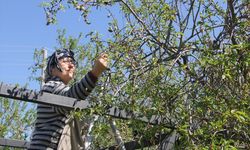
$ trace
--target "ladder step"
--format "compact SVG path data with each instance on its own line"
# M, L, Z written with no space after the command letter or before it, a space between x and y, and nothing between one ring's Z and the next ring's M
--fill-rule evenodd
M20 140L8 139L0 138L0 146L5 146L6 148L6 146L10 147L23 148L29 148L30 144L30 142L24 140Z

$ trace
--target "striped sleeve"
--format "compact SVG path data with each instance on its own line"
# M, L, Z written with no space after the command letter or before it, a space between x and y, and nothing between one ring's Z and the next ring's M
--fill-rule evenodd
M62 83L61 84L57 84L57 86L53 88L53 89L52 93L60 95L65 96L76 98L82 100L86 99L86 98L94 88L97 79L89 72L89 73L85 75L85 77L81 79L81 80L74 84L70 87L67 86Z
M81 80L74 84L70 87L65 85L64 83L60 82L56 83L54 87L50 89L51 91L51 93L74 98L81 100L87 99L86 98L91 92L94 89L97 79L90 71L89 73L85 75L85 77L81 79ZM54 107L55 111L60 114L67 114L69 111L70 110L65 108L59 107Z

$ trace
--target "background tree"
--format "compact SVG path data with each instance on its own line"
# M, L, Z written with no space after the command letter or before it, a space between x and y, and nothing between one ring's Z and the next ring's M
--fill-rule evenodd
M106 8L107 15L110 19L108 30L112 38L108 39L102 38L99 33L91 32L85 36L90 40L81 46L73 48L79 58L80 64L79 75L85 74L88 68L87 64L101 51L107 51L111 58L110 67L111 71L101 80L102 84L90 98L96 104L95 108L88 111L89 115L93 112L103 114L107 107L114 106L130 111L136 112L140 115L149 117L153 115L164 117L164 122L154 126L133 120L125 121L118 121L118 126L121 130L125 141L133 139L140 141L144 138L153 138L156 133L168 133L173 131L180 135L175 148L184 149L219 149L223 148L230 149L248 149L250 145L250 110L249 106L250 96L249 86L250 74L249 64L250 60L249 45L249 2L244 0L228 0L224 2L212 0L171 0L167 1L161 0L152 1L148 0L113 0L53 0L43 3L48 25L56 22L56 16L62 9L73 8L79 11L84 19L85 23L90 24L90 20L95 18L88 18L88 14L95 8ZM105 119L100 119L94 131L96 140L95 147L104 147L111 144L107 135L109 131ZM63 38L59 38L62 46L68 47L77 43L71 36L68 41ZM113 14L111 7L119 7L123 22L116 18L117 14Z
M28 107L28 103L20 101L18 101L0 97L0 137L3 138L12 139L25 140L29 140L29 139L31 132L33 123L35 116L35 110ZM4 150L11 149L12 148L9 148L5 147ZM0 148L4 148L2 147L0 146ZM32 106L31 104L30 107Z

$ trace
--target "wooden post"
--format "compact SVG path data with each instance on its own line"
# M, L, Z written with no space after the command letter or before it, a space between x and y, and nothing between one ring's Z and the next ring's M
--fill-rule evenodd
M42 49L42 58L43 56L42 60L43 59L42 63L41 76L41 84L40 89L42 89L43 84L44 86L45 74L46 64L47 54L47 50L46 49Z

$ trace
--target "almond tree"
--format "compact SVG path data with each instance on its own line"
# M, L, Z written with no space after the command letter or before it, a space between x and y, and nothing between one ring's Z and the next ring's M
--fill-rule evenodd
M154 139L155 134L177 132L178 138L174 146L179 149L228 149L249 148L250 134L249 126L250 122L250 99L249 94L250 72L249 65L250 61L249 44L249 3L245 0L228 0L224 2L213 0L157 0L153 1L147 0L53 0L43 3L48 25L56 22L56 16L62 9L71 8L78 10L86 24L91 24L91 19L97 18L89 18L89 13L94 13L94 8L100 9L105 8L107 15L110 19L108 30L112 38L104 39L99 33L91 32L87 35L89 42L73 48L79 57L80 67L94 58L96 54L102 51L107 51L111 57L110 70L102 79L102 85L90 99L96 100L96 107L89 111L102 115L110 106L116 106L129 112L135 112L140 115L150 117L155 114L166 119L157 125L150 125L133 120L117 121L125 141L131 140ZM101 120L93 131L96 139L95 147L103 147L110 143L107 126L105 120ZM115 7L119 7L120 12L118 16L111 10ZM69 47L74 40L68 43L61 38L64 43L64 47ZM83 67L79 74L85 73L88 67ZM124 17L122 21L118 17Z

